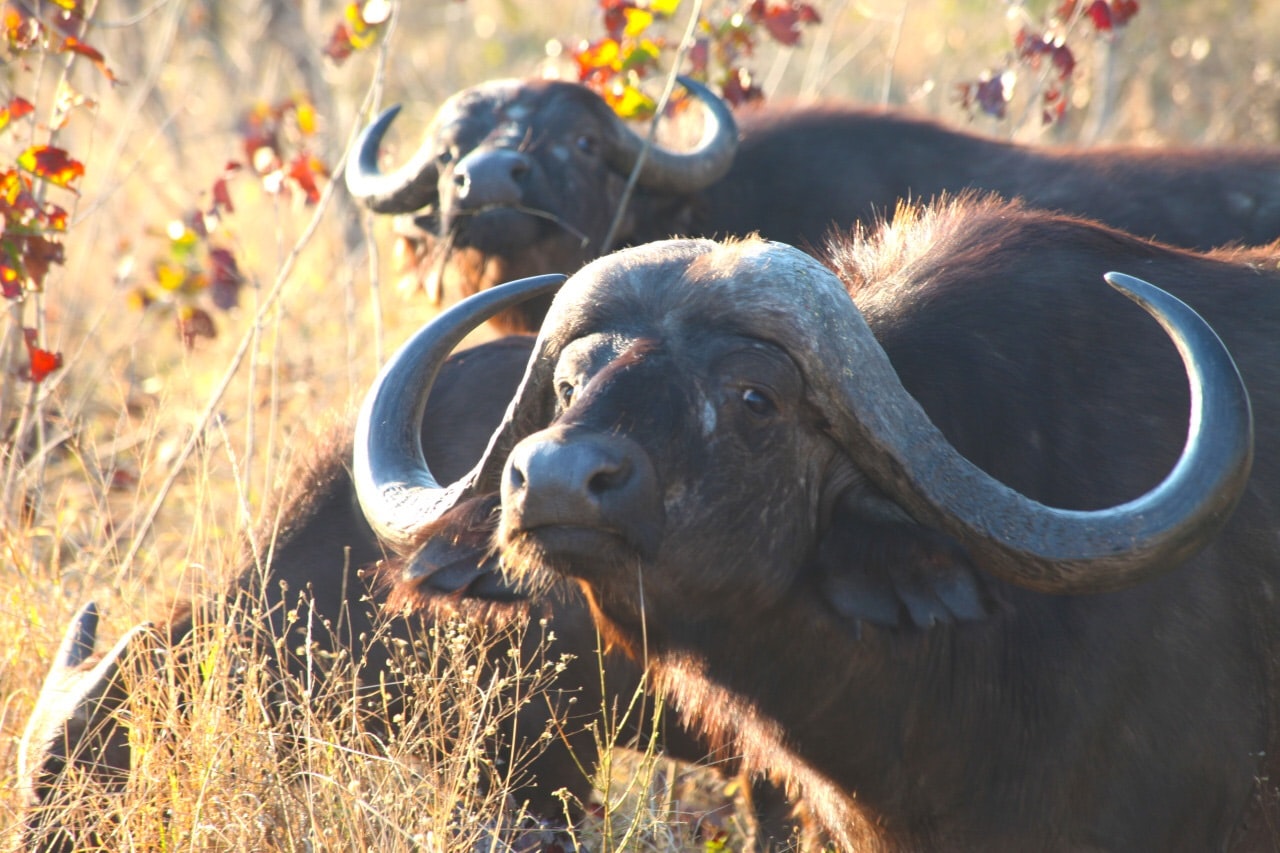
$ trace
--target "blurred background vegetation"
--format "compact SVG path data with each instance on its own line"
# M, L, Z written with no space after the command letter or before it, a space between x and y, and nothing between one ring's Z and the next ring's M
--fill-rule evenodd
M52 266L41 291L7 302L0 360L0 637L0 834L16 827L20 805L13 789L16 743L67 617L91 597L106 614L103 635L112 639L140 620L157 617L172 599L221 589L246 532L261 522L280 477L324 423L349 414L382 360L426 316L424 306L383 286L390 230L358 213L338 192L321 200L355 127L382 104L406 104L390 140L392 160L407 157L439 101L461 88L496 76L573 75L579 43L604 36L602 7L593 0L444 0L388 5L369 43L339 62L325 52L356 7L333 0L131 0L83 4L31 0L4 4L6 28L73 6L86 18L83 40L102 56L40 47L8 50L0 78L4 99L25 98L35 111L0 130L0 169L33 146L56 143L85 167L72 191L37 181L34 192L68 211L63 263ZM1084 14L1064 37L1074 62L1062 117L1046 125L1040 118L1061 66L1020 62L1014 42L1020 30L1041 34L1061 0L812 0L821 21L804 26L794 47L760 36L741 62L769 100L839 98L908 108L994 136L1051 144L1280 144L1280 4L1264 0L1145 0L1129 23L1100 32ZM1003 118L960 96L1006 70L1015 74ZM61 354L62 365L39 384L28 381L24 327L45 352ZM649 32L677 41L694 4L683 0L668 23ZM752 4L706 0L703 13L726 21ZM64 126L51 132L55 111L69 104Z

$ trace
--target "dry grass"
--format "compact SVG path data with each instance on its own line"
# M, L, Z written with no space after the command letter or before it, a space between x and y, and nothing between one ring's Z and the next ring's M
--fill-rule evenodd
M376 80L376 55L358 55L341 68L326 67L318 54L340 4L169 2L102 4L91 38L126 85L110 87L89 64L77 64L71 82L99 103L75 116L59 140L88 166L67 240L67 264L53 273L43 302L11 309L3 333L13 347L15 323L41 323L67 367L43 386L22 442L0 445L0 578L0 698L0 833L10 836L20 820L14 784L16 742L69 614L89 598L99 602L108 641L182 597L220 592L247 532L259 528L279 478L322 420L349 413L384 355L422 319L419 308L379 289L357 215L339 203L323 208L314 235L300 243L316 211L291 198L269 196L247 178L232 185L237 208L218 236L234 249L250 282L239 308L218 317L221 336L187 351L164 322L128 305L127 276L146 277L165 223L201 205L225 161L241 157L236 118L258 100L275 101L309 88L321 114L320 147L328 162L335 163L374 81L385 88L382 100L408 102L399 137L408 146L439 100L458 88L493 76L530 73L545 64L548 41L597 34L598 15L589 0L528 4L499 0L413 4L401 11L383 76ZM391 743L374 748L353 734L347 696L309 697L285 731L266 722L252 664L236 676L146 690L133 712L164 723L139 729L137 773L109 831L116 849L467 849L512 814L501 792L475 794L481 753L463 744L446 760L422 761L467 708L483 721L498 713L462 662L450 680L449 707L428 707ZM1047 135L1056 140L1278 144L1280 140L1280 8L1272 2L1146 3L1128 33L1082 58L1076 112ZM827 22L796 51L761 50L755 64L769 91L792 97L844 96L903 104L958 122L968 120L953 101L953 86L998 61L1009 42L1003 2L966 0L867 0L819 3ZM609 849L697 849L698 841L669 815L675 801L663 767L643 761L615 775L608 798L639 777L641 818L607 809L590 843ZM33 68L6 67L9 90L48 108L61 66L51 59ZM978 118L973 125L997 135L1035 136L1038 124L1019 109L1005 124ZM8 436L28 388L8 377L0 424ZM218 654L232 642L214 625L199 650L216 670L235 658ZM174 480L152 524L144 523L171 476ZM539 683L545 674L532 662L521 676ZM194 453L177 464L192 435ZM272 21L272 8L295 10ZM243 343L247 357L231 370Z

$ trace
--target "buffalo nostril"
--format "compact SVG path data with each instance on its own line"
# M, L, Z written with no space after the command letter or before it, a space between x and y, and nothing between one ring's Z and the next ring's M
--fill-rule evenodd
M508 469L506 477L508 485L513 489L519 490L524 488L526 480L524 473L519 466L512 464Z
M630 476L631 464L625 459L615 463L602 464L600 469L590 477L587 486L590 493L596 496L600 496L625 486Z

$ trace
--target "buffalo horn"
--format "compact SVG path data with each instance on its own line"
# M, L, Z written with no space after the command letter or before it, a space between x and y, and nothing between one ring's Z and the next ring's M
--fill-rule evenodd
M1075 511L1047 507L1003 485L958 454L903 386L856 308L845 335L859 339L855 369L828 373L838 382L833 423L850 455L864 472L921 522L940 528L961 540L982 569L1015 585L1053 594L1099 593L1135 585L1171 569L1203 547L1223 527L1247 483L1253 452L1252 416L1247 392L1229 352L1206 322L1182 301L1145 281L1114 272L1104 276L1110 285L1143 307L1162 325L1181 355L1191 386L1190 427L1181 457L1166 478L1148 493L1121 505L1097 511Z
M704 136L691 151L675 152L654 145L649 148L637 180L640 186L659 192L687 193L700 190L722 177L732 164L738 144L737 126L731 111L726 103L703 85L687 77L678 76L677 80L702 105L704 113ZM617 116L613 115L613 137L606 149L606 155L615 169L625 174L631 172L647 141Z
M412 547L420 531L470 493L484 463L484 459L470 475L447 487L439 485L424 459L420 434L423 412L432 384L445 359L467 334L496 314L532 298L554 293L566 279L562 274L529 277L482 291L441 313L414 336L387 363L367 393L357 420L354 449L354 480L360 505L371 527L389 545L401 551Z
M394 105L384 111L360 133L347 160L344 176L347 189L353 198L372 211L381 214L402 214L414 212L436 201L438 197L437 183L438 169L432 145L424 143L410 160L392 172L384 175L379 169L378 156L381 140L402 107Z

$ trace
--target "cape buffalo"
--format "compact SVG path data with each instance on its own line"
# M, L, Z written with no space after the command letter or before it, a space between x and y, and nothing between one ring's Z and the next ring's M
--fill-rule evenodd
M491 508L492 548L531 583L566 576L580 585L602 630L651 665L686 717L796 783L846 850L1147 850L1272 849L1276 841L1280 662L1280 500L1280 247L1198 254L1149 242L1092 222L999 202L969 200L905 213L880 232L833 244L832 270L792 248L760 241L677 240L636 247L588 264L556 296L519 393L478 467L447 489L414 454L383 446L381 436L414 415L395 374L365 402L355 478L370 522L403 538L425 523L441 540L456 514ZM451 312L416 338L403 367L426 378L448 340L488 317L491 308ZM1101 282L1103 274L1158 319L1168 334Z
M288 490L279 498L283 519L259 534L258 541L275 541L274 555L265 568L248 558L232 582L228 595L250 605L236 614L235 628L265 654L279 676L291 676L295 686L310 675L312 695L324 695L327 672L314 662L338 659L356 662L356 678L377 700L364 721L367 730L386 731L406 700L391 672L391 656L400 646L429 647L428 633L440 617L463 616L499 627L544 619L557 640L547 645L538 629L523 634L523 657L572 655L543 700L525 705L501 734L509 745L515 735L532 742L557 718L559 737L535 755L513 796L547 821L565 820L565 801L554 792L566 788L570 804L587 801L592 782L583 771L597 756L596 735L586 728L603 705L623 710L641 688L641 669L619 651L605 651L606 678L601 679L597 632L581 597L569 589L531 599L483 561L445 561L432 576L401 585L398 573L375 570L385 551L356 507L350 475L350 426L336 430L291 476ZM131 762L128 730L112 715L127 701L119 671L130 654L161 647L170 655L168 665L144 659L142 666L179 665L195 625L205 617L184 606L157 629L168 642L151 642L146 625L132 630L104 655L93 655L98 612L89 604L73 619L25 733L20 752L19 781L27 787L31 806L23 848L62 852L102 843L49 805L66 803L68 781L79 771L97 780L100 789L120 791L126 785ZM458 353L446 364L434 388L423 447L427 457L448 476L459 477L482 452L522 374L534 339L516 335ZM781 792L760 781L751 792L758 815L760 842L789 835L789 804ZM717 755L668 716L660 742L669 755L691 761L711 758L731 773L735 756ZM648 736L646 715L633 712L619 741ZM292 651L310 645L306 660ZM494 649L500 661L510 644ZM281 699L291 690L282 678ZM450 541L453 550L468 540Z
M353 196L377 213L400 214L396 266L416 284L421 279L432 301L444 305L505 280L549 272L570 273L609 250L677 235L718 237L758 235L804 248L821 245L829 231L892 214L900 199L927 199L969 188L987 190L1039 206L1083 215L1145 237L1201 250L1234 242L1257 245L1280 238L1280 150L1214 148L1040 147L995 140L905 113L833 103L802 107L781 104L734 113L700 83L680 78L703 112L707 132L694 150L682 153L659 147L649 150L611 246L604 243L644 143L594 92L579 84L541 79L490 81L464 90L443 103L415 154L401 167L385 175L378 171L377 149L398 108L386 111L363 132L345 176ZM535 331L548 302L540 299L494 318L500 330Z

